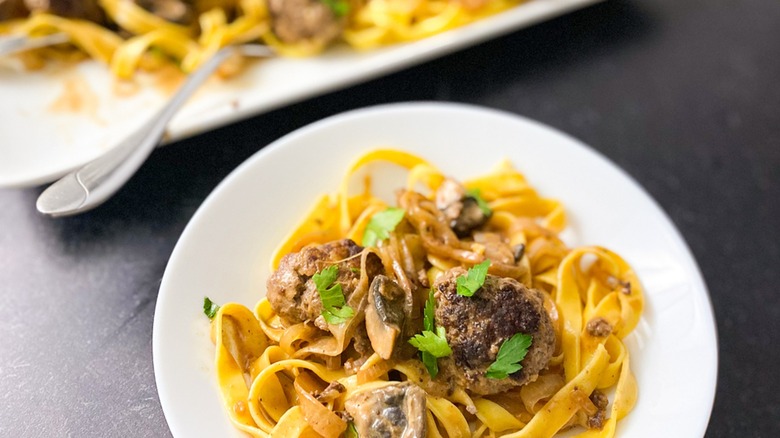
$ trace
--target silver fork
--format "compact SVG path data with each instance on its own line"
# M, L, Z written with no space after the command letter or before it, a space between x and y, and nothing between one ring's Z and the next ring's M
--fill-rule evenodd
M71 39L64 33L55 33L38 37L31 37L24 35L19 35L0 37L0 57L5 56L24 51L67 42Z
M222 62L232 54L237 52L250 57L269 57L275 54L265 45L241 45L222 48L190 75L170 101L145 124L118 145L99 157L63 177L51 185L39 196L36 206L39 212L57 217L77 214L94 208L106 201L129 180L150 154L160 141L170 120L188 99Z

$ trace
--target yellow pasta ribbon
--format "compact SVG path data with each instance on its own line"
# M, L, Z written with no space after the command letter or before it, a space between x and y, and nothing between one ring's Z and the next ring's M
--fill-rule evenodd
M352 222L349 214L348 193L349 182L352 175L362 167L372 162L379 161L386 161L400 166L407 169L411 169L418 165L430 165L421 158L409 153L397 150L387 149L381 149L368 152L357 159L349 166L340 186L339 191L340 225L341 234L346 234L352 226Z
M510 430L520 429L526 425L498 404L486 399L475 399L474 404L477 410L476 415L482 423L488 427L491 431L498 432L502 432Z
M263 436L256 426L249 411L248 399L249 391L249 383L255 377L250 375L250 364L266 350L267 341L254 316L247 308L239 304L228 303L220 307L213 321L215 332L216 350L215 361L218 383L222 393L223 402L233 424L239 429L253 436Z
M400 374L400 380L414 382L426 391L428 437L551 437L583 416L577 412L594 408L589 398L595 389L616 388L608 419L601 430L589 430L579 436L612 438L617 422L631 411L637 399L637 383L630 369L628 351L622 340L638 323L644 304L642 287L630 266L615 253L597 246L568 249L555 234L566 223L561 203L541 197L514 168L505 162L488 175L471 180L467 187L479 189L495 211L486 229L500 234L512 245L525 244L525 251L518 263L527 268L522 280L543 290L543 304L550 317L559 342L545 372L535 381L505 393L472 399L462 387L453 389L442 379L432 379L419 360L384 360L377 354L364 358L350 376L342 363L355 353L347 348L362 319L352 317L346 323L320 328L305 323L285 326L266 298L259 301L253 314L241 305L224 305L215 321L219 383L231 419L240 429L254 436L304 437L341 434L345 423L334 413L344 409L346 400L358 392L377 390L394 383L383 379ZM368 181L362 194L348 195L349 179L369 163L386 162L409 170L406 189L436 189L444 179L441 172L421 158L402 151L375 150L361 156L350 165L336 195L324 195L274 254L273 265L277 266L282 256L313 243L322 243L346 237L359 241L370 218L388 205L372 195ZM361 254L361 276L347 303L360 315L366 305L368 285L365 261L371 253L383 258L392 258L388 247L370 248ZM442 272L464 263L439 255L422 253L430 266L424 273L431 285ZM344 388L339 394L322 402L313 396L323 385L338 381ZM419 242L419 234L392 234L390 242ZM216 18L215 26L222 26L222 18Z
M558 269L558 287L556 295L556 302L562 323L561 342L564 353L564 363L565 377L567 381L573 380L580 372L581 353L580 338L582 327L582 305L579 290L574 278L574 264L578 262L585 249L580 249L571 252L561 263Z
M470 430L467 422L458 408L451 402L444 398L428 396L427 401L427 405L433 416L444 429L446 431L449 438L465 438L470 436Z
M108 65L114 52L123 42L122 38L110 31L96 24L87 21L72 19L66 19L48 14L35 14L18 28L21 32L32 36L55 33L65 33L71 42L93 58Z
M136 35L141 35L156 31L163 31L186 39L191 33L190 29L180 25L172 23L153 14L147 11L135 3L131 0L98 0L100 4L108 16L122 28Z
M153 45L172 57L180 60L192 53L198 50L198 45L192 40L177 33L172 32L164 27L132 38L119 47L114 54L111 63L111 70L117 77L126 79L131 77L138 67L142 57Z
M179 46L188 48L187 53L179 53L173 58L184 72L191 72L221 48L230 44L239 44L257 40L272 47L280 55L294 57L313 56L326 49L326 43L310 38L296 43L281 42L272 31L270 17L265 0L243 0L226 2L212 1L195 2L194 6L199 14L198 25L185 26L168 21L149 12L132 0L98 0L110 20L137 38L156 32L175 36ZM358 50L423 39L500 12L518 4L521 0L489 0L482 2L443 0L369 0L362 2L351 2L352 12L345 17L342 40ZM116 33L97 24L56 17L69 23L55 25L56 31L66 32L73 42L91 57L108 64L115 49L122 44L122 39ZM131 66L138 66L139 62L126 58L116 61L116 67L112 69L113 74L121 73L123 79L132 76ZM30 28L23 19L0 24L0 33L20 31L32 35L25 28ZM234 20L228 23L226 9L232 10L237 6ZM135 47L124 52L138 51L138 42ZM110 38L112 49L104 47ZM187 41L197 41L194 46ZM146 68L149 64L140 64Z
M628 357L626 353L619 380L617 385L609 419L603 426L601 430L589 430L576 436L579 438L610 438L614 436L617 422L628 414L635 405L637 398L637 386L635 378L630 370Z
M544 438L551 437L564 426L579 408L577 399L574 395L575 391L588 395L594 390L609 360L607 350L600 346L591 360L574 379L569 382L554 396L543 407L522 430L504 436L508 438Z
M294 406L286 411L284 415L269 433L267 438L298 438L303 436L308 431L313 432L305 419L299 406Z

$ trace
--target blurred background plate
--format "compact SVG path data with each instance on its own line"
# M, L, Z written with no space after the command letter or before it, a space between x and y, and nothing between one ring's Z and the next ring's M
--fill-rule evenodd
M219 303L238 302L252 308L264 295L271 253L324 192L335 192L349 164L361 153L384 146L416 152L449 175L462 179L484 174L505 157L514 163L541 195L562 201L569 217L568 242L577 245L600 245L616 251L632 265L645 287L646 308L637 328L625 340L639 387L639 397L634 411L618 424L617 436L636 438L692 438L704 436L714 398L717 369L717 351L715 327L707 290L691 253L673 224L650 196L622 170L580 142L537 122L497 111L452 104L398 104L355 111L332 117L295 131L261 150L231 173L203 203L185 229L170 258L162 280L154 316L153 349L155 376L161 404L174 437L238 436L224 411L214 372L214 348L209 336L209 322L201 310L204 295ZM371 187L398 188L405 182L384 169L376 175Z
M35 185L51 181L98 156L138 127L162 104L178 83L176 75L169 72L141 78L137 86L116 83L103 65L89 61L60 70L22 71L7 64L0 65L0 187ZM532 0L505 12L424 40L359 53L346 47L336 47L320 56L303 59L275 59L253 63L242 74L225 81L211 80L190 102L169 125L168 140L181 139L240 119L403 68L600 1L596 0Z

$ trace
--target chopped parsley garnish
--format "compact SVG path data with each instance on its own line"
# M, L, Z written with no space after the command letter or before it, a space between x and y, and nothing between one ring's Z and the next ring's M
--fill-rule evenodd
M338 276L338 268L335 264L315 274L312 278L314 282L321 299L322 305L322 315L327 323L332 324L339 324L343 323L354 315L354 311L346 302L341 285L335 281Z
M424 330L433 332L435 324L435 300L432 288L429 292L429 296L424 307Z
M472 296L481 288L485 281L490 261L486 260L469 269L465 275L458 276L456 280L457 294L468 297Z
M347 428L346 433L346 438L359 438L359 435L353 422L350 421Z
M481 195L481 189L467 189L467 195L475 199L479 208L485 216L489 216L492 214L492 210L484 199Z
M409 342L419 350L428 353L437 358L448 356L453 353L447 342L444 327L437 327L436 332L425 330L420 334L415 335Z
M429 293L429 298L426 302L424 310L424 329L422 333L415 336L408 341L421 352L422 361L432 378L435 378L438 373L438 369L437 358L444 357L451 355L452 351L447 342L444 327L435 328L435 302L432 289Z
M503 379L516 372L522 369L520 362L524 359L532 342L532 337L529 335L517 333L503 343L500 348L495 362L487 369L486 377L494 379Z
M350 7L348 0L321 0L324 4L330 8L337 17L341 17L349 13Z
M405 214L405 210L400 208L391 207L383 211L375 213L368 222L363 236L362 243L364 247L372 246L376 246L377 242L388 238L390 234L401 221Z
M218 311L220 306L213 302L208 297L204 297L203 308L204 313L209 319L213 319Z

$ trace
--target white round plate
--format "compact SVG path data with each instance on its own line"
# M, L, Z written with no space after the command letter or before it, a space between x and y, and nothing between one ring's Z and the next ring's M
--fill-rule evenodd
M636 330L626 339L639 387L639 400L634 410L619 423L618 437L701 437L705 433L714 397L717 363L715 325L705 285L688 247L662 210L635 181L606 159L578 141L534 121L496 111L460 105L423 103L382 106L337 115L296 131L269 145L241 165L214 190L190 221L171 256L160 289L154 321L153 348L156 379L160 400L169 426L175 437L239 437L225 414L216 383L208 322L201 309L204 295L219 303L236 301L252 307L264 294L271 252L314 203L319 194L336 191L340 179L353 159L366 150L384 147L400 148L421 155L450 175L463 179L488 172L500 160L508 157L543 195L563 201L570 219L569 242L577 245L598 244L618 252L635 268L646 290L646 309ZM374 186L402 187L403 180L388 181L389 173L375 180Z

